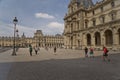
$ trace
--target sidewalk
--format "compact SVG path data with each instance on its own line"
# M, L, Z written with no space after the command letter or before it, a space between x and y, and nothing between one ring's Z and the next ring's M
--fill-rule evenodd
M109 54L117 54L118 55L109 56L113 59L112 60L114 61L109 64L103 64L101 57L91 58L85 58L84 60L84 51L79 50L61 49L57 49L57 52L55 53L54 54L53 49L49 49L47 52L45 49L42 48L38 53L40 54L36 55L33 50L33 56L30 56L28 48L22 48L18 50L17 55L18 56L11 56L12 52L12 50L10 50L0 54L0 80L119 80L120 75L119 74L120 71L119 66L120 68L119 60L120 62L119 56L120 54L118 54L120 52L114 52L110 51ZM96 56L100 56L102 55L102 51L95 51L94 54ZM89 75L97 76L96 77L95 79L89 76ZM109 78L108 79L103 77L104 78L100 78L105 75ZM88 73L86 74L81 74L83 73ZM92 79L89 79L90 78Z

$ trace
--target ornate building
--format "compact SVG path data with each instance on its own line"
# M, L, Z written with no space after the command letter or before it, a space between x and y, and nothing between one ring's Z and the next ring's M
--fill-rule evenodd
M64 32L64 44L66 48L76 48L83 49L85 46L90 47L94 47L96 49L102 49L103 46L105 46L109 48L109 49L116 50L120 49L120 0L104 0L95 4L93 4L92 0L71 0L69 5L68 6L68 11L64 18L65 25Z
M34 37L26 37L24 34L23 32L23 34L20 38L19 36L14 39L16 39L15 42L16 46L23 47L28 47L29 43L30 44L34 47L34 46L45 47L56 47L54 46L59 47L61 47L59 48L63 47L64 43L63 45L64 41L63 43L63 36L59 35L51 36L48 35L44 36L41 30L37 30L35 34L34 32ZM0 37L0 47L12 47L13 45L13 39L15 38L11 37Z

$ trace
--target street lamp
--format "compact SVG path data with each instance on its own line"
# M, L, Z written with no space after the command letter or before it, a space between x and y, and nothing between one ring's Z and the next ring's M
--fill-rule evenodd
M12 56L16 56L15 43L15 39L16 27L17 22L18 22L17 18L16 16L13 20L14 26L14 34L13 47L13 51Z

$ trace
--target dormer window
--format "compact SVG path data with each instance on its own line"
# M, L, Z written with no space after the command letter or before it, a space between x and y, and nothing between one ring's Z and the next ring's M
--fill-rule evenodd
M111 11L109 14L109 15L111 18L111 20L115 20L116 19L116 15L117 15L116 11Z
M111 3L111 7L115 7L115 5L114 1L112 2Z
M103 6L99 9L101 9L101 12L103 12Z

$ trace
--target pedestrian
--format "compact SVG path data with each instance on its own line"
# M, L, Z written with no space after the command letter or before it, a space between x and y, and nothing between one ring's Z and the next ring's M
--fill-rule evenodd
M34 49L35 51L36 56L38 53L39 47L36 46Z
M105 47L103 47L103 60L104 62L106 58L109 62L110 60L108 57L108 52L109 52L107 48Z
M89 55L90 53L90 57L94 57L94 52L92 46L90 49Z
M54 47L54 53L56 53L56 47Z
M85 52L85 57L88 57L88 48L86 46L84 50Z
M31 43L29 46L29 51L31 57L32 55L32 48Z

